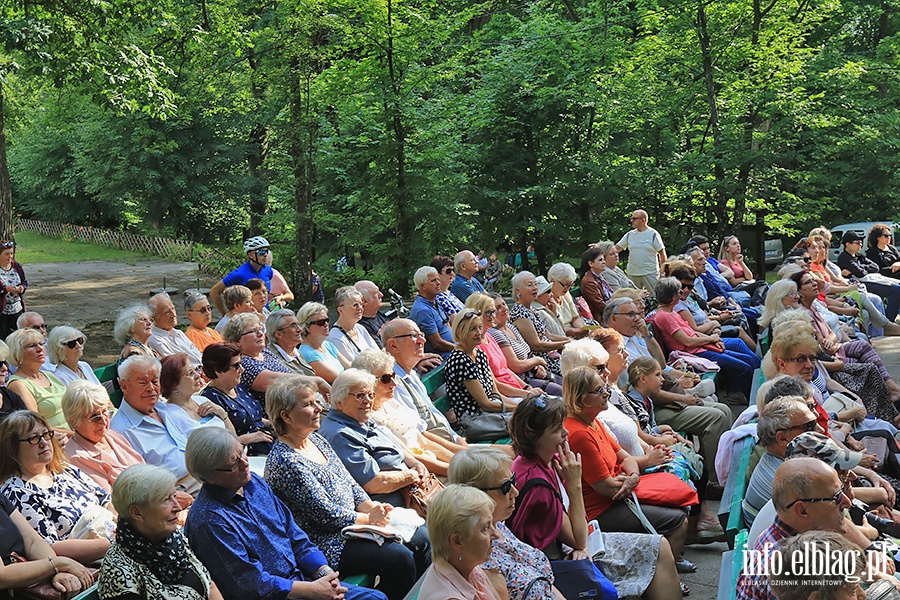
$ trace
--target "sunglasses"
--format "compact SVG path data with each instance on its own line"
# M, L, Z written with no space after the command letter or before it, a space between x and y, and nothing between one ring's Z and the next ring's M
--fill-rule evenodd
M271 251L267 248L265 248L257 251L255 252L259 255L264 256L269 255L267 254Z
M211 306L207 306L199 309L189 309L187 312L212 313L212 308Z
M789 508L798 502L813 503L829 502L833 502L837 506L839 506L841 502L841 498L844 493L842 488L836 492L833 496L824 498L805 498L796 500L787 505L786 508Z
M386 386L395 380L395 373L387 373L383 374L379 377L379 381Z
M470 309L461 316L462 320L467 320L475 317L479 317L482 315L482 311L478 310L472 310Z
M15 243L11 241L3 241L5 242L0 242L0 248L4 249L8 249L14 247Z
M688 289L692 290L695 289L695 285L694 284L690 284L682 283L681 285L681 289Z
M507 495L510 493L516 482L516 474L512 473L510 478L502 482L499 486L486 488L482 488L482 491L486 492L493 491L500 491L502 495Z
M307 325L315 325L320 327L324 327L328 325L329 321L328 317L323 319L321 319L313 321L309 321Z
M792 426L788 428L779 430L780 431L788 431L797 429L801 429L806 432L811 432L815 430L817 423L817 419L812 420L798 425Z
M65 342L64 343L69 349L73 349L77 346L83 346L85 341L83 337L79 338Z

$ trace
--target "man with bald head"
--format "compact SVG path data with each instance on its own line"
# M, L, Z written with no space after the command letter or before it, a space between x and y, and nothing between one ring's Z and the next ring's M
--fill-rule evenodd
M473 293L485 291L483 285L475 278L475 274L479 272L479 260L471 251L465 250L456 254L454 258L454 269L456 276L451 284L449 291L455 295L461 302L465 303L468 297Z
M834 531L844 534L842 511L852 503L843 492L843 486L835 469L817 458L797 457L785 461L776 471L772 485L772 498L777 514L775 522L758 537L747 565L754 568L754 557L765 557L776 549L782 540L794 535L808 531ZM776 600L769 586L767 576L742 572L737 582L736 593L737 600Z
M629 254L627 266L627 275L639 288L643 288L653 293L658 279L660 267L667 259L664 243L659 233L648 225L648 215L646 211L638 209L634 211L630 219L633 229L627 232L616 245L618 252L629 249Z
M362 295L363 315L359 322L369 333L381 349L383 346L380 337L381 328L390 320L386 314L380 310L382 302L383 294L374 282L367 280L361 280L354 284L355 289Z

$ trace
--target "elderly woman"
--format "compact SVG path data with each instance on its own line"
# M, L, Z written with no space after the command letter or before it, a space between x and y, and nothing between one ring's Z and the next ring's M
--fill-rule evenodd
M365 328L358 323L362 317L363 306L362 295L352 286L344 286L336 290L334 299L335 307L339 316L327 338L337 349L341 356L350 362L365 348L380 348Z
M47 350L50 362L56 366L54 373L61 382L65 385L77 380L84 380L99 384L97 377L88 363L80 360L83 356L85 340L84 334L75 328L67 326L58 326L51 331L47 344Z
M670 351L682 351L699 356L717 363L730 389L740 391L749 399L753 371L760 366L760 359L738 338L721 338L718 334L708 335L698 333L674 310L675 306L690 289L683 287L680 281L672 277L663 277L657 284L655 292L660 307L652 319L657 334L661 337L661 344Z
M535 354L545 359L547 363L547 369L556 374L560 373L558 353L570 339L563 336L555 336L547 332L543 321L530 306L537 298L537 283L534 275L527 271L522 271L513 277L512 281L513 291L513 296L516 302L510 310L509 319Z
M77 469L69 465L46 420L33 411L19 411L9 416L0 428L0 495L5 495L22 514L26 520L59 555L73 558L83 563L90 563L101 559L109 548L114 526L111 513L103 509L109 502L109 494ZM83 539L76 539L71 535L76 532Z
M586 301L594 319L598 321L602 319L603 311L613 292L611 287L603 276L606 266L602 250L596 246L591 246L582 255L582 269L583 275L580 288L582 298Z
M164 357L161 361L160 376L160 392L169 405L178 406L193 420L205 425L211 425L224 428L234 432L234 429L228 418L227 412L221 407L209 401L199 393L203 387L201 376L201 368L193 366L186 354L176 354Z
M10 350L10 362L18 368L8 383L8 388L22 399L27 409L40 413L50 426L59 431L68 431L68 426L62 413L61 402L66 387L53 373L41 370L45 359L44 341L41 332L33 329L21 329L11 333L7 340Z
M276 379L291 374L290 370L265 347L265 334L259 317L254 313L242 313L236 315L230 320L223 333L223 338L225 342L237 344L241 350L241 362L244 370L241 375L241 384L262 404L264 400L265 391L269 384Z
M432 258L430 265L437 271L440 282L440 291L433 301L448 318L450 325L457 313L464 308L463 304L454 294L449 291L451 285L455 278L454 262L453 258L443 255L437 255Z
M352 476L374 500L400 507L405 506L402 489L420 483L431 474L418 459L399 445L386 429L371 420L374 398L375 377L369 373L356 369L348 369L336 378L331 391L332 408L322 423L320 432L330 443Z
M302 358L314 369L316 374L331 384L342 371L349 367L350 362L340 354L334 344L327 339L329 332L329 319L327 309L323 304L312 302L306 302L297 312L297 318L301 328L300 332L303 340L300 350Z
M65 447L65 453L71 464L93 479L102 488L107 492L111 491L113 482L124 469L135 464L143 464L144 460L121 434L108 428L113 408L105 388L100 385L85 381L74 381L66 390L62 400L62 407L66 420L74 434Z
M547 274L548 281L552 284L550 292L558 307L557 315L564 329L565 335L572 338L580 338L588 333L582 329L586 325L578 312L571 295L570 290L576 279L575 269L570 264L559 262L550 267Z
M517 402L506 397L498 391L496 380L490 368L486 354L478 346L483 342L484 328L480 310L466 308L459 312L453 326L453 335L457 345L445 361L444 372L447 394L459 427L464 430L471 419L485 412L501 412L514 409Z
M538 316L543 320L546 327L546 333L561 337L566 337L566 333L559 315L559 308L552 294L552 285L547 279L542 276L535 277L537 288L537 296L531 307Z
M416 409L394 398L394 391L398 384L394 368L395 358L382 350L365 349L354 360L350 368L363 370L375 376L375 398L373 403L372 420L388 429L407 450L415 454L431 473L445 477L454 452L446 446L425 437L422 432L425 425Z
M596 246L601 252L605 267L600 274L614 292L622 288L629 289L639 290L642 297L646 297L650 295L647 290L639 289L636 285L625 273L619 266L619 252L615 243L608 240L597 242Z
M254 312L252 301L252 294L251 290L243 285L236 285L227 287L222 294L223 301L226 308L226 313L215 326L215 330L223 335L225 327L228 323L236 314L249 313Z
M206 569L192 551L178 527L178 514L182 509L175 492L175 476L164 468L148 465L135 465L125 470L115 482L112 492L112 502L119 515L116 538L102 565L98 582L100 600L162 599L221 600L221 596Z
M204 294L196 293L187 294L184 304L185 311L190 323L184 333L187 337L201 353L209 344L222 342L221 333L209 327L212 319L212 308L208 299Z
M790 309L795 309L799 308L800 295L797 289L796 283L789 279L782 279L772 284L766 298L763 312L758 320L758 324L761 330L770 326L774 318L784 311Z
M603 529L613 531L641 532L646 530L622 500L632 492L640 480L640 470L635 461L615 440L596 416L607 409L609 393L599 373L593 367L577 367L566 374L564 381L564 400L569 414L564 423L572 451L581 455L583 463L582 484L587 519L596 519ZM673 556L680 557L688 526L686 509L643 504L643 511L654 528L666 537L670 545ZM694 566L687 561L679 561L687 572Z
M210 381L200 394L227 413L228 420L241 443L247 447L249 454L254 456L268 454L274 437L271 432L262 407L258 401L250 395L240 382L243 369L240 349L236 344L218 343L207 346L203 353L202 370Z
M429 507L428 524L431 538L433 563L425 575L418 596L419 600L466 600L474 598L481 600L497 600L508 596L506 590L497 587L488 578L480 565L491 558L493 541L500 536L493 524L494 501L483 491L464 485L450 485L436 496Z
M114 338L116 342L124 346L116 364L120 364L132 354L140 354L152 356L158 359L160 355L153 349L149 347L147 343L152 333L153 322L152 317L146 305L142 304L130 306L124 309L117 316L114 327Z
M547 360L533 354L529 345L522 337L517 328L509 322L510 311L503 297L496 293L492 293L488 295L494 300L494 325L486 332L497 341L507 361L508 367L531 386L545 389L550 393L557 395L561 394L561 388L556 381L556 376L546 370ZM550 385L558 387L558 392L550 391Z
M278 309L271 312L266 320L266 337L268 342L267 349L291 371L297 374L310 376L315 375L315 371L303 358L298 348L302 344L301 327L293 311L286 309Z
M315 398L316 384L312 379L302 376L293 376L275 382L267 393L267 412L279 437L266 461L265 478L273 490L288 506L298 524L325 555L331 565L344 576L366 573L380 576L379 588L391 599L402 599L430 563L427 530L422 526L407 544L391 543L381 545L369 540L342 538L341 529L356 524L386 525L390 520L391 505L373 501L347 470L327 440L316 432L319 428L321 408Z
M866 257L878 265L882 275L896 279L900 279L900 251L892 244L893 240L892 230L887 224L879 223L871 228L867 235L867 246Z

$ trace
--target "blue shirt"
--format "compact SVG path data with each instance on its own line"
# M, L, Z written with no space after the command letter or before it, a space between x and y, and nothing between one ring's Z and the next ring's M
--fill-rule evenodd
M363 487L381 471L397 471L406 469L403 451L383 428L371 420L362 424L334 408L322 422L318 433L326 438L355 481ZM399 490L386 494L375 494L371 496L372 500L391 504L400 507L406 506L401 492Z
M278 599L286 598L294 581L308 581L317 570L327 564L325 556L309 539L305 532L298 527L287 507L258 475L251 473L251 480L244 486L242 495L212 484L204 484L189 513L184 529L197 556L209 570L225 600Z
M476 278L466 279L457 273L449 289L463 304L471 294L485 291L483 286Z
M188 436L195 428L203 426L200 422L194 421L184 410L177 406L171 406L161 401L157 402L155 408L163 423L134 409L124 400L110 423L110 428L122 434L147 463L164 467L172 471L179 480L189 475L185 463L184 454Z
M400 380L394 390L394 398L419 413L420 417L426 424L426 430L431 431L438 429L435 433L453 442L458 442L459 437L453 430L444 414L434 406L426 388L414 370L408 373L395 361L394 371ZM413 398L410 389L417 394L418 398Z
M273 271L269 265L263 265L258 271L254 269L249 260L225 276L222 280L226 287L237 285L244 285L251 279L257 278L261 279L265 282L267 290L270 290Z
M448 324L448 317L434 302L426 299L418 294L411 308L410 317L419 327L423 334L427 336L437 333L445 340L452 344L454 343L452 332ZM438 353L445 359L451 351L437 352L430 341L426 341L424 351L428 353Z

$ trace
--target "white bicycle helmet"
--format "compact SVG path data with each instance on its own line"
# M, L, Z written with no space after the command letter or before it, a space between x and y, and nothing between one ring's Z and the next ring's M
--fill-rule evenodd
M264 248L268 248L270 245L268 241L264 237L260 236L256 236L248 239L244 242L243 246L243 250L245 254L250 252L254 252Z

